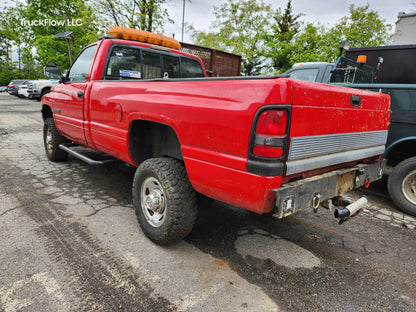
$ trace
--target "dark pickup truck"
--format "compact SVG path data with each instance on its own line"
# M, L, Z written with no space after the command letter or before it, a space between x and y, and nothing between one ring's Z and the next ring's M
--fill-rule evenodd
M385 174L389 174L388 185L389 193L394 202L402 210L412 215L416 215L416 85L398 84L348 84L348 87L384 93L389 94L391 98L391 107L392 111L386 147L383 157L388 159L387 167Z
M323 68L333 63L305 63L309 66L295 66L287 72L291 78L296 79L335 84L341 86L389 94L391 98L391 118L386 147L383 158L388 160L386 174L389 174L388 185L389 194L397 206L402 210L412 215L416 215L416 84L397 84L401 82L414 83L416 79L416 72L410 74L409 69L413 67L405 64L414 65L414 56L410 57L411 52L415 51L416 45L409 45L405 46L395 46L364 48L353 48L346 52L346 57L340 57L330 71L330 75L319 76L317 68ZM304 78L302 70L311 70L315 68L316 77L312 80ZM353 59L364 53L368 60L367 64L355 62ZM379 66L381 56L385 61L382 67ZM386 68L391 69L386 72ZM402 72L401 76L398 70Z

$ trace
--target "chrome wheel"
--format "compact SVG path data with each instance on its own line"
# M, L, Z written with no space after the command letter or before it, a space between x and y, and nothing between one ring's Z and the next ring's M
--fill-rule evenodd
M416 205L416 169L405 176L402 183L402 190L405 197L408 201L415 205Z
M143 183L141 189L141 204L143 213L148 223L154 227L160 227L164 223L166 216L166 202L165 195L163 189L158 180L152 177L148 177Z
M50 128L48 127L46 131L45 143L47 151L50 152L52 151L53 147L53 143L52 134Z
M59 144L69 143L69 140L62 136L58 131L54 122L53 118L47 118L44 123L43 132L43 138L44 148L47 156L49 160L56 162L63 161L67 159L68 154L64 151L59 148Z
M162 157L144 160L137 169L134 177L132 190L133 196L133 206L141 228L146 236L154 242L160 245L165 245L179 240L189 234L193 227L196 216L196 195L188 178L186 170L182 162L171 158Z

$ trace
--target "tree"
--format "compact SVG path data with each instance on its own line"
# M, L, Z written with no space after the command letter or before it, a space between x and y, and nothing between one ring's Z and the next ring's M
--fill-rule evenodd
M22 21L27 33L30 33L33 41L33 45L36 49L36 59L40 66L44 66L47 62L52 61L62 68L67 69L70 65L68 46L67 41L54 38L51 38L55 35L66 31L65 16L68 21L68 30L72 32L71 37L71 54L75 56L79 53L84 46L96 40L99 36L99 30L97 18L89 4L81 0L65 0L56 2L49 0L32 0L27 3L24 18ZM39 26L34 25L33 21L49 21Z
M329 30L326 36L331 43L336 41L341 42L341 38L344 38L350 42L353 47L358 47L377 46L390 44L392 40L392 33L391 35L392 26L379 16L378 12L371 10L368 4L367 5L359 7L352 5L349 8L350 15L343 18ZM338 45L332 45L333 56L337 54Z
M138 27L150 31L161 28L169 20L167 11L161 6L167 0L101 0L97 6L94 1L74 0L63 0L59 1L49 0L16 0L13 6L4 6L0 15L0 77L3 85L5 80L30 77L32 79L43 77L42 68L47 62L52 61L62 68L67 69L70 65L68 46L67 41L53 38L56 34L65 32L67 27L72 33L70 37L71 53L74 57L88 44L94 42L107 31L110 26L117 25L131 27ZM11 54L18 52L18 62L14 64L11 58ZM66 28L64 22L68 21Z
M130 27L131 28L137 28L151 32L156 31L163 32L163 27L166 21L172 22L166 9L163 9L163 4L167 1L165 0L101 0L95 5L95 9L101 14L101 19L106 25Z
M210 28L211 30L206 32L202 31L198 31L191 27L192 32L191 36L196 43L205 46L222 50L241 55L243 59L242 68L242 72L246 75L258 74L262 67L263 62L262 51L265 45L265 34L271 26L269 22L273 13L270 5L266 4L262 1L250 0L241 0L237 1L229 0L218 7L214 5L214 13L215 19Z
M4 55L6 60L6 66L8 70L12 69L13 65L11 62L11 56L13 44L17 44L20 48L21 40L21 34L19 34L18 14L14 13L19 11L15 8L6 7L0 14L0 46L2 51L2 55Z
M333 60L328 54L326 38L326 29L321 25L316 26L311 23L306 23L302 28L294 39L291 45L291 54L289 59L289 63L290 67L295 63L302 62L307 62L320 61L329 62ZM336 46L338 46L340 42L335 42ZM330 54L333 53L331 49Z
M20 20L24 6L20 3L16 3L15 7L4 7L3 11L0 14L0 65L2 65L0 68L1 85L9 83L12 80L16 78L25 78L26 76L23 70L23 65L22 60L23 50L30 46L30 42L28 42L28 35L20 24ZM17 62L12 62L12 55L17 51Z
M297 23L297 19L287 20L295 22L292 27L282 28L278 22L274 27L274 35L268 38L267 44L269 48L266 53L266 56L271 58L275 69L279 72L283 72L288 69L296 62L318 61L329 62L333 62L337 59L339 52L339 46L342 40L346 40L350 41L352 46L356 47L375 46L390 44L392 38L391 31L392 27L383 20L376 11L370 10L369 5L358 7L351 5L349 9L349 15L341 18L339 22L332 27L327 28L320 24L315 25L310 23L304 24ZM276 21L283 20L284 15L277 15ZM300 17L300 15L295 15L295 17ZM283 33L281 30L287 30ZM289 5L286 9L288 12Z
M265 56L271 58L273 67L282 70L288 70L291 66L291 60L290 62L293 46L292 42L299 31L301 24L299 20L303 14L293 14L292 1L289 0L283 13L280 8L276 11L273 17L275 22L272 26L272 30L271 35L266 35L267 45L268 48L265 53Z

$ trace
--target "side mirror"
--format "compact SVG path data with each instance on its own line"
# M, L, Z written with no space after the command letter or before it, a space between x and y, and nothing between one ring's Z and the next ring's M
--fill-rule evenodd
M66 74L62 74L59 80L59 83L66 83L67 81L67 79Z
M44 74L45 78L50 79L61 79L61 69L53 62L48 62L44 68Z

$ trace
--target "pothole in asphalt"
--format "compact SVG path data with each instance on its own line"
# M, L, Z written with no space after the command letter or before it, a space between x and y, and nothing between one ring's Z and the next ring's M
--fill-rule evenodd
M258 234L241 235L235 242L235 247L238 253L243 257L245 257L249 255L253 257L265 260L270 259L278 265L284 266L290 268L310 268L319 267L321 264L321 260L309 251L291 242L276 236L266 236Z

